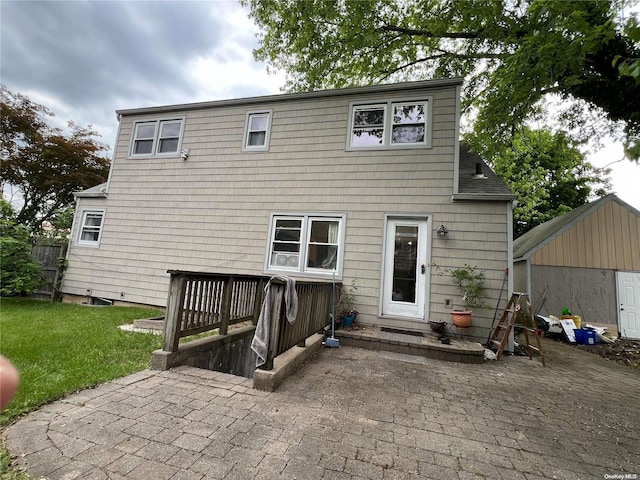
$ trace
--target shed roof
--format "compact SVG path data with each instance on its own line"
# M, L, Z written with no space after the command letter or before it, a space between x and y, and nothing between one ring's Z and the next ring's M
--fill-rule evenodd
M614 194L610 194L593 202L580 206L565 214L554 218L546 222L535 227L514 241L513 252L514 260L530 257L535 252L547 244L574 225L578 223L609 202L614 201L633 212L640 217L640 212L630 205L620 199Z

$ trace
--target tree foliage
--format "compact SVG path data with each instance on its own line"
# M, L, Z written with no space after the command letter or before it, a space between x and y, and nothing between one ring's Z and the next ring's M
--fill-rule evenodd
M464 108L477 109L476 134L482 133L494 144L508 144L516 129L545 106L544 99L553 94L556 98L576 100L558 118L576 139L588 139L597 134L621 132L625 135L628 155L638 160L637 152L632 148L640 140L640 91L634 78L626 73L625 66L639 57L640 45L622 19L624 0L411 0L241 0L261 30L256 58L288 73L287 89L307 90L416 79L465 76ZM594 116L605 121L592 123Z
M609 188L607 170L603 171L591 165L580 151L564 133L553 133L548 130L534 130L526 128L516 134L510 148L496 149L489 144L483 143L484 137L467 136L466 140L475 151L488 161L494 171L519 198L513 213L513 233L516 238L536 226L582 205L586 204L591 196L604 196Z
M44 220L50 220L74 203L73 192L85 189L106 181L110 161L101 155L109 148L93 138L97 135L90 127L84 128L69 122L70 134L66 135L59 129L51 127L46 121L54 115L45 107L29 100L26 96L11 92L4 86L0 86L1 113L0 151L1 155L0 184L17 188L24 202L17 213L16 221L38 230Z
M27 295L36 291L42 282L41 269L40 265L34 261L31 255L32 244L29 229L17 222L15 212L9 202L0 197L0 296L8 296Z

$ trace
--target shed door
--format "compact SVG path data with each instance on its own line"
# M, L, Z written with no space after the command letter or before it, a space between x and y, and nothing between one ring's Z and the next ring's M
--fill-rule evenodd
M617 272L617 284L619 311L619 331L621 336L625 338L636 339L640 339L640 272Z
M427 220L407 218L391 218L387 220L386 231L383 288L383 315L399 316L420 319L424 319L427 287L427 280L429 276L429 269L427 259L428 246L427 241L428 224Z

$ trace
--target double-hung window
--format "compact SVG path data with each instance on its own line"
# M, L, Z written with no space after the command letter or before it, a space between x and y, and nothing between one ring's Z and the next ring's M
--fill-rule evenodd
M92 246L98 246L101 235L105 211L103 210L82 210L81 224L79 230L77 244L79 245Z
M264 111L248 112L246 118L243 150L248 151L266 151L269 147L272 111L270 110L266 110Z
M266 266L266 271L275 271L292 272L321 275L330 275L335 272L339 274L341 270L342 257L344 241L344 215L333 216L317 215L278 215L272 215L270 236Z
M162 156L177 155L179 152L184 122L184 118L177 118L175 119L151 120L136 122L134 125L131 149L130 153L132 157L141 156Z
M357 147L361 146L365 147L370 146L383 145L384 139L385 110L386 106L383 104L379 105L353 106L353 124L351 145Z
M348 149L425 147L430 147L430 98L424 98L418 100L394 101L360 104L352 104L349 128Z

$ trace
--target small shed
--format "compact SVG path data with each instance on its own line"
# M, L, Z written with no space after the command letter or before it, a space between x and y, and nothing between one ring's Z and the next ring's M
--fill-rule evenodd
M611 194L584 205L534 228L514 241L514 290L528 292L534 305L539 305L545 298L541 313L559 315L565 307L588 323L607 324L616 327L620 336L640 340L640 211Z

